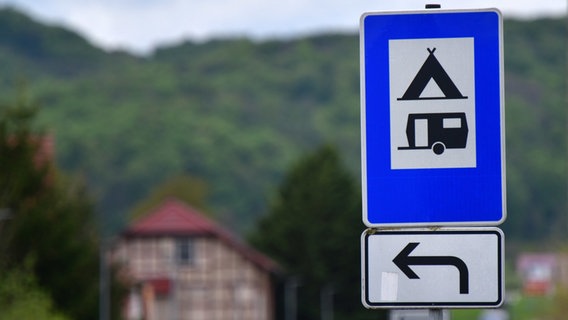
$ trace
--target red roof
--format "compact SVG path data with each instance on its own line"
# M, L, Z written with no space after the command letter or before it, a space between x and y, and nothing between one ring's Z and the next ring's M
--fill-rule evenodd
M136 222L125 231L127 236L139 236L178 235L202 235L215 233L219 227L194 208L176 200L170 199L164 202L152 212Z
M216 237L242 254L254 263L263 268L270 271L276 271L279 269L276 263L269 258L251 248L245 244L239 239L221 226L206 217L196 209L182 202L175 199L168 199L144 217L134 222L131 226L127 228L123 234L126 237L170 236L211 236Z

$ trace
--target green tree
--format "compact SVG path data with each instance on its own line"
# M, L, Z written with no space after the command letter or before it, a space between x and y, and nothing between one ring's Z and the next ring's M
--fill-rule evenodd
M49 145L50 139L33 129L33 122L37 109L25 99L21 98L15 103L0 105L0 185L0 208L2 212L0 239L0 270L16 270L29 261L33 261L30 270L37 281L37 285L52 299L56 309L73 319L96 319L98 306L98 243L93 207L84 188L56 171Z
M68 318L54 310L53 302L50 296L38 286L36 278L27 267L7 272L1 270L0 275L2 279L0 283L0 308L2 311L0 314L0 320L14 320L27 319L50 320L67 320Z
M326 145L297 162L289 171L274 198L268 214L260 221L257 231L251 235L250 241L261 250L276 259L291 275L299 278L300 284L298 291L298 319L320 319L320 300L323 290L332 288L334 304L334 319L378 319L380 312L365 310L360 301L361 292L360 257L360 237L363 227L361 220L361 198L359 185L341 161L337 151L333 147Z

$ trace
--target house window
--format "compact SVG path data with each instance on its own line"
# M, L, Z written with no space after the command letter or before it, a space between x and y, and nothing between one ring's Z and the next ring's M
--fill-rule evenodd
M189 238L178 238L176 241L176 260L179 265L193 265L194 259L194 242Z

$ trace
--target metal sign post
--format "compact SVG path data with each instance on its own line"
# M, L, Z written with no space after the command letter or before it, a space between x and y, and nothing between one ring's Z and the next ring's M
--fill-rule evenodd
M496 227L506 219L503 38L502 15L496 8L475 10L438 10L395 12L373 12L363 14L360 21L362 177L363 223L370 228L362 234L362 302L366 308L430 309L429 319L442 320L444 308L497 308L503 303L504 287L503 255L504 249L504 233ZM426 7L439 9L439 4Z

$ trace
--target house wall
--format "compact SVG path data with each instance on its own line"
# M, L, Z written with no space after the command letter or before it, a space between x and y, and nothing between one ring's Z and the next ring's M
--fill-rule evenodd
M564 253L562 253L558 255L558 273L559 283L563 286L567 288L568 288L568 254Z
M194 254L191 262L187 264L176 262L176 240L172 237L142 237L122 240L115 252L115 258L124 265L126 274L139 286L140 295L144 300L146 319L186 319L197 320L201 319L234 320L272 320L273 306L271 285L269 273L259 268L231 246L217 238L209 237L192 238ZM167 293L161 292L147 285L153 279L163 279L165 278L173 280ZM154 290L150 294L147 290Z

